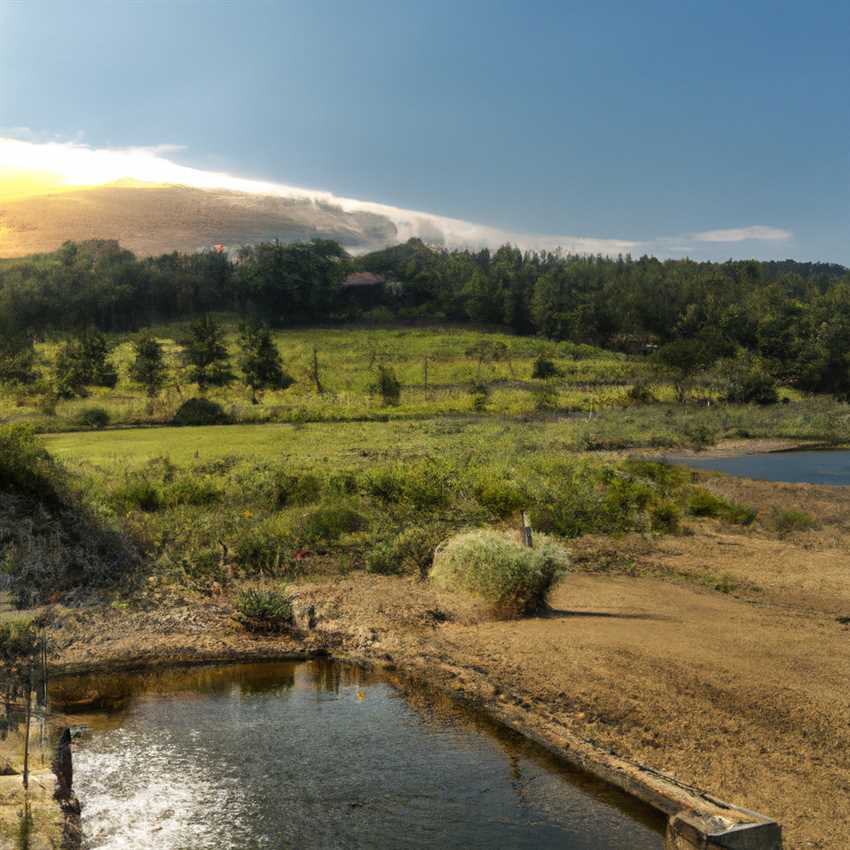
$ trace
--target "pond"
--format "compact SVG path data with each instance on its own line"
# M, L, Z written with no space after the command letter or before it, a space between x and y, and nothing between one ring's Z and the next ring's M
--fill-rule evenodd
M93 850L241 850L297 848L569 848L579 850L661 850L664 819L627 796L566 767L543 750L443 698L401 686L383 675L329 661L192 668L153 674L55 679L51 689L54 710L74 711L72 722L88 728L75 744L75 790L83 805L84 847Z
M807 450L752 454L723 457L668 457L667 461L692 467L722 472L736 476L776 482L823 484L845 486L850 484L850 450Z

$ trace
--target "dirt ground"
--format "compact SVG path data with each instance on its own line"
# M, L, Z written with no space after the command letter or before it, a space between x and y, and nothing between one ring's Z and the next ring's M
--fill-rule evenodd
M57 665L67 669L293 654L324 650L419 673L464 697L509 705L522 726L554 741L562 733L673 775L724 799L771 816L783 823L787 850L847 850L850 840L850 620L850 528L850 490L806 485L777 485L706 476L706 486L757 506L764 517L772 504L806 510L818 519L820 528L783 538L759 523L745 530L708 520L693 524L681 535L658 538L584 539L574 544L575 571L555 590L549 615L510 622L489 620L470 600L442 593L412 579L357 575L296 585L299 622L305 623L309 605L315 609L315 628L288 637L253 639L233 626L226 596L191 601L147 613L112 610L64 611L54 638Z

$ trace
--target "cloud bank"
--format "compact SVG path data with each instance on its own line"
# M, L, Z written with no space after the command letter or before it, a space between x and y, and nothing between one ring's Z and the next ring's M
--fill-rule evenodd
M167 158L183 148L175 145L113 149L92 147L78 142L35 142L18 138L0 138L0 182L17 173L40 175L42 191L47 174L49 184L58 188L97 186L126 179L160 185L179 185L208 190L229 191L299 200L338 207L347 212L367 212L386 217L396 226L399 242L415 237L451 248L496 248L508 242L526 250L561 250L568 253L613 255L626 254L684 255L708 243L773 242L790 239L790 231L764 225L712 230L675 237L660 237L650 241L568 234L537 234L512 231L431 213L339 196L331 192L247 178L180 165Z

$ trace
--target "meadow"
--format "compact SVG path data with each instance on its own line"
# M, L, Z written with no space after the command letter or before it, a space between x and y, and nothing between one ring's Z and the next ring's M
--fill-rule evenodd
M532 380L533 362L542 353L554 363L560 375L547 383L547 405L553 409L587 412L625 403L629 387L651 375L646 361L584 345L450 326L446 327L303 329L276 331L275 341L294 384L285 390L265 392L261 405L252 405L248 389L237 380L225 388L210 388L208 398L222 405L234 422L337 421L421 417L468 413L481 408L472 385L487 385L486 412L514 416L532 412L540 406L540 381ZM169 384L152 405L127 375L132 357L133 334L112 336L112 357L120 379L113 389L90 387L88 398L61 400L46 411L39 387L0 391L0 421L31 422L41 430L66 430L80 427L80 414L94 406L104 409L113 425L168 423L183 400L197 393L197 388L187 382L179 354L186 327L178 324L152 328L163 345L170 368ZM378 365L392 366L403 388L398 405L386 406L374 389ZM59 342L55 340L38 344L42 376L46 379ZM221 316L228 329L228 345L236 365L236 320ZM314 349L317 356L322 393L317 393L312 374ZM661 400L673 400L672 388L660 384L655 391Z
M624 458L624 450L703 448L725 439L776 438L837 444L850 440L850 410L825 396L802 398L785 390L786 403L763 407L717 403L710 386L696 387L691 404L675 404L671 386L653 378L649 360L579 345L458 328L385 328L288 330L277 333L276 342L295 384L283 391L270 392L255 406L239 381L207 394L225 408L232 424L189 427L168 426L180 402L198 391L183 380L178 358L181 326L156 328L168 351L174 379L153 405L127 377L133 337L112 339L119 380L114 389L93 388L90 398L59 402L54 413L27 406L33 399L4 397L2 411L8 423L31 423L95 521L134 543L149 574L147 589L174 584L208 588L234 579L362 569L385 573L424 570L435 545L452 531L484 526L516 526L520 511L529 511L534 527L568 539L587 533L675 533L683 517L698 510L701 496L689 478ZM387 405L372 387L377 364L392 365L402 384L399 405ZM108 412L110 426L103 429L81 426L78 414L94 404ZM710 503L709 514L734 523L753 517L746 508ZM545 381L532 379L534 360L542 354L552 361L558 373ZM318 353L323 392L317 392L310 373L314 348ZM650 389L640 401L630 391L637 381ZM227 340L236 359L234 325ZM44 343L41 355L48 362L51 343Z

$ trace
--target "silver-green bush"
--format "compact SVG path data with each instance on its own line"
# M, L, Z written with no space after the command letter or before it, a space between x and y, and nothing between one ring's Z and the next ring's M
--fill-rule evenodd
M566 551L547 537L538 534L533 548L523 547L508 534L493 530L483 529L455 535L437 548L430 576L435 584L449 590L464 591L481 597L497 615L509 617L533 613L546 607L548 597L556 582L565 575L569 564Z

